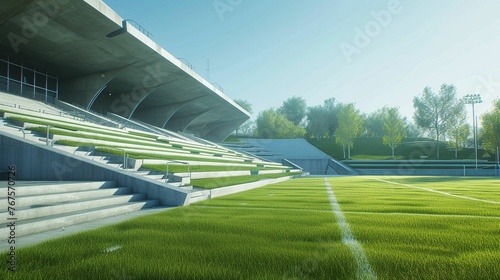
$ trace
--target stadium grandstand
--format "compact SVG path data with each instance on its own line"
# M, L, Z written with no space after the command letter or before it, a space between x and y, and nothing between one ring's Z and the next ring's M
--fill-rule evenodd
M88 0L66 1L48 0L44 1L3 1L0 11L0 90L51 103L62 101L102 115L113 114L128 119L135 119L167 130L187 132L208 140L221 141L250 117L249 113L223 94L219 88L201 77L191 69L190 65L177 59L152 40L150 33L130 20L123 19L101 0Z
M54 1L4 1L0 8L0 171L3 182L7 180L15 186L18 198L16 211L17 219L24 222L17 228L17 236L25 236L114 217L131 217L134 213L174 206L180 206L285 180L303 173L300 169L265 160L217 145L249 117L249 113L223 94L218 88L202 78L189 67L156 44L148 32L130 20L124 20L100 0ZM7 191L5 185L0 195L2 223L7 220ZM0 239L6 237L4 225L0 231Z

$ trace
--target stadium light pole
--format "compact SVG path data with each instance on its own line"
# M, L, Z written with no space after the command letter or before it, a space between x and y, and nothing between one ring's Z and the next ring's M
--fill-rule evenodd
M474 104L481 103L482 103L481 97L480 94L469 94L464 97L464 100L465 104L472 104L473 120L473 124L474 142L475 160L476 170L478 169L478 165L477 144L477 122L475 116Z

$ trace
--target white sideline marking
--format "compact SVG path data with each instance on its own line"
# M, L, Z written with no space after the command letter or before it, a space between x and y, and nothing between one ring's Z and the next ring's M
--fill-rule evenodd
M353 254L356 260L357 266L357 270L356 274L358 279L377 279L376 275L371 268L365 253L361 245L357 241L353 235L347 222L343 214L337 201L333 191L326 177L324 177L325 183L332 207L333 211L335 215L342 234L342 242L347 245Z
M380 179L378 178L370 178L372 179L391 184L404 186L414 188L416 188L444 195L458 198L476 201L488 203L493 204L500 204L500 202L493 201L475 198L470 197L466 196L457 195L446 192L436 190L428 188L412 185L399 183Z
M116 246L108 248L104 250L102 251L108 253L109 253L122 248L122 246Z

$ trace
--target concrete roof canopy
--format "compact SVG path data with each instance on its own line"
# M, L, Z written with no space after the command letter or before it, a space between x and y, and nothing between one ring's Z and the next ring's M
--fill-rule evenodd
M146 33L140 32L131 21L124 20L101 0L8 0L2 2L0 9L0 48L14 56L25 55L48 64L57 71L59 79L59 99L102 114L113 113L129 119L137 119L161 127L176 131L188 132L200 137L215 141L221 141L250 117L249 113L226 96L219 90L157 44Z

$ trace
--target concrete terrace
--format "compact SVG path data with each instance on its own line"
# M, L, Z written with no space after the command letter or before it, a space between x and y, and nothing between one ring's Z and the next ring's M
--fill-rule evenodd
M105 126L82 119L78 114L67 112L48 104L0 92L0 162L2 166L16 165L16 217L20 223L17 233L23 244L31 244L41 240L120 221L127 218L163 210L173 206L181 206L212 198L259 187L264 185L289 179L302 171L281 164L263 160L231 150L191 135L183 136L170 132L168 136L126 127L120 124L113 126L111 121ZM6 221L9 216L7 209L7 185L0 186L0 218ZM252 178L244 183L231 184L233 178ZM200 188L213 182L219 187ZM8 236L3 227L0 236ZM1 169L2 174L6 175L6 170Z

